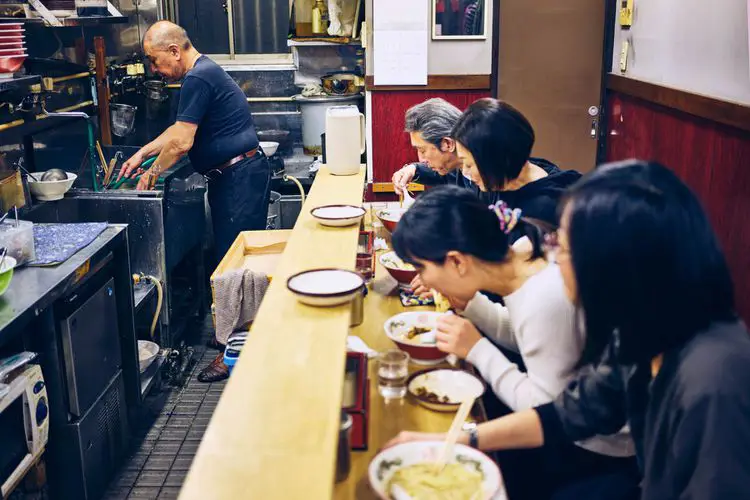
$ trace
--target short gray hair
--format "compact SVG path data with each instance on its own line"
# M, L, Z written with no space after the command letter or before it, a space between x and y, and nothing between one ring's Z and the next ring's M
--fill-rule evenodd
M154 47L158 49L166 49L173 44L185 50L189 49L192 45L186 30L180 26L168 21L159 21L148 29L144 37L144 43L147 41Z
M440 98L433 98L416 105L407 110L405 121L405 131L411 133L420 133L425 140L439 147L443 138L450 137L452 129L463 113L455 106Z

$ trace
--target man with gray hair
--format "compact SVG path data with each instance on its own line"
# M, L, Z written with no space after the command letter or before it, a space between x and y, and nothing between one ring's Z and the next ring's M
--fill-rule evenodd
M445 184L449 183L469 187L473 184L461 174L462 161L457 156L455 141L450 137L452 129L462 114L461 110L441 98L433 98L409 108L406 113L405 131L409 133L412 146L416 149L420 163L409 164L403 167L394 174L392 180L396 193L401 195L411 181L427 185Z

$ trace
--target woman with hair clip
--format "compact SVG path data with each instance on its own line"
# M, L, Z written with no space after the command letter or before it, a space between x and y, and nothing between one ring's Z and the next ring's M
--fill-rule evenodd
M522 209L524 216L558 227L557 207L566 189L581 177L577 171L564 171L548 160L530 157L535 141L535 133L531 124L523 114L508 103L490 98L483 98L472 103L456 121L450 134L450 142L455 150L454 156L462 168L462 174L472 182L463 184L472 189L487 205L501 200L512 209ZM417 276L412 285L415 294L425 296L430 293ZM523 236L519 228L510 232L511 244Z
M608 434L629 423L643 476L641 496L642 500L694 499L708 500L749 498L750 490L750 338L745 324L736 316L731 276L708 219L696 197L671 171L656 163L632 161L600 167L575 186L565 203L555 251L567 294L582 312L587 334L581 365L597 360L595 368L585 368L553 402L479 425L471 440L482 450L552 447L598 434ZM421 439L441 439L441 435L402 432L392 443ZM608 487L601 496L608 499L617 487ZM459 440L468 444L469 434ZM575 490L568 497L577 498Z
M439 320L437 328L437 345L442 351L457 355L475 365L505 407L503 413L529 409L552 401L575 375L585 340L576 327L575 308L565 295L560 267L545 260L539 229L522 220L520 209L512 210L502 202L487 206L468 190L453 186L433 188L420 197L401 219L393 235L393 246L399 257L417 267L424 283L447 297L460 315L447 315ZM555 489L580 477L613 474L623 477L623 482L635 490L637 473L632 442L627 432L610 436L597 436L572 444L566 443L554 449L554 453L527 452L508 453L500 457L510 498L547 499ZM521 371L493 342L479 334L478 327L498 345L519 353L528 371ZM529 252L512 246L509 234L515 230L528 237L531 243ZM505 306L492 302L479 290L485 290L502 296ZM534 479L541 474L548 476L543 483Z

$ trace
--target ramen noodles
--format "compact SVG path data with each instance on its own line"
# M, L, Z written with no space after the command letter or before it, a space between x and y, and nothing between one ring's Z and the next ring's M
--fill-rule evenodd
M428 462L411 465L400 469L395 472L388 483L386 491L391 492L392 485L397 485L414 500L477 500L482 498L482 484L483 478L480 472L470 470L458 463L448 463L442 470L437 471L435 462Z

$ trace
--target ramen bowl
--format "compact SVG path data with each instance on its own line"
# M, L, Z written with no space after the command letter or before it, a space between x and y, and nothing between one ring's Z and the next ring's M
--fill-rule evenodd
M368 470L369 482L380 499L387 500L394 498L391 491L387 491L391 479L398 470L417 464L436 462L444 445L443 441L413 441L396 445L382 451L376 455L370 463ZM499 468L491 458L480 451L461 444L456 444L452 454L446 463L459 464L472 472L477 471L481 476L481 495L476 496L484 500L497 498L503 487L502 477Z
M75 173L66 172L68 178L59 180L36 180L30 176L28 178L28 185L32 195L38 199L44 201L52 201L62 199L67 191L70 190L77 177ZM34 173L36 178L41 179L45 172Z
M386 208L376 212L376 215L380 221L388 231L392 233L395 229L399 220L407 210L406 208Z
M360 274L349 270L329 268L331 269L317 269L301 272L290 277L287 282L287 287L297 298L302 304L321 307L330 307L344 304L353 300L356 294L360 292L364 284L364 280Z
M399 288L407 290L411 289L411 281L418 275L418 271L410 264L404 262L399 258L395 252L389 252L380 256L380 263L399 284Z
M439 350L436 345L434 329L436 328L437 320L443 314L429 311L421 312L404 312L389 318L384 325L386 335L402 350L410 354L412 361L417 364L430 365L440 363L446 359L447 354ZM419 331L419 329L428 330L409 339L411 334Z
M311 210L311 215L322 225L332 227L342 227L354 225L360 222L365 213L365 209L359 206L349 205L327 205L317 207Z

